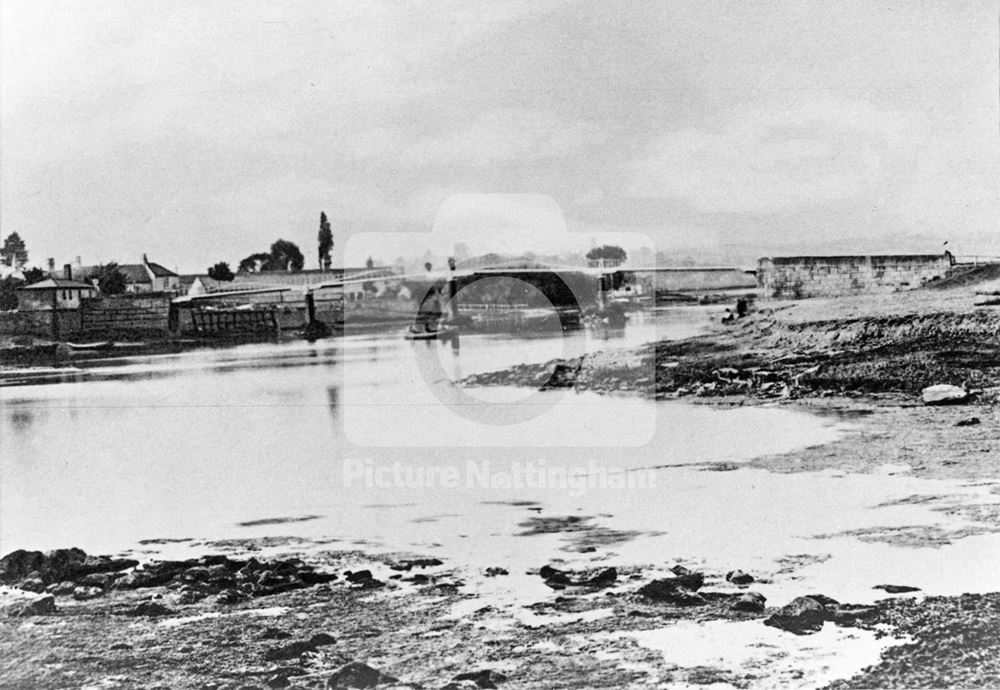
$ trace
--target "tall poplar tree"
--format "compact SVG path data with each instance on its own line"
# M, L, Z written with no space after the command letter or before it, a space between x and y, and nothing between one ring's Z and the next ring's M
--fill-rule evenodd
M321 212L320 223L320 229L318 235L318 255L320 268L324 270L329 270L331 265L331 254L334 244L333 234L325 212Z

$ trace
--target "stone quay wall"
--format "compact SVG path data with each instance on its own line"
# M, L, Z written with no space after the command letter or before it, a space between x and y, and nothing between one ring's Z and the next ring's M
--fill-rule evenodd
M172 293L139 293L110 296L82 300L79 311L81 332L89 336L114 337L163 337L169 335L174 328L170 318Z
M55 340L68 338L79 334L80 330L79 314L77 310L48 309L35 311L21 310L0 312L0 336L14 336L23 335Z
M946 277L953 265L953 257L949 254L935 255L821 256L780 257L759 259L757 281L763 297L781 299L797 299L813 297L832 297L856 294L877 294L916 288L930 281Z

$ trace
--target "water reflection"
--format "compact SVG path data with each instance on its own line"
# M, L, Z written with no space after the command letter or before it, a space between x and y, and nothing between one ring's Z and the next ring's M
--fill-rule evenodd
M32 410L22 407L15 407L7 417L10 423L12 430L17 433L27 433L35 422L35 414Z
M327 389L328 406L331 417L335 420L337 420L339 416L339 400L340 398L339 387L335 386L329 386Z
M653 405L647 401L508 389L468 392L453 383L466 374L563 356L567 350L606 347L606 342L585 331L564 337L522 339L491 335L465 337L458 353L442 342L410 342L400 338L349 337L321 343L267 344L130 359L118 365L91 369L88 381L19 387L0 409L0 465L3 473L0 536L5 548L77 545L96 550L118 549L147 538L226 537L232 525L270 515L326 515L325 520L283 525L283 533L336 528L338 538L377 537L382 525L357 515L359 503L421 504L406 520L454 512L462 504L471 516L490 492L467 486L445 491L431 487L345 486L345 472L352 462L403 463L436 471L447 465L466 471L469 462L488 462L498 477L509 471L513 462L529 458L573 468L594 457L613 469L638 468L674 463L739 459L756 452L773 452L805 438L822 441L828 423L801 416L749 411L733 412L724 444L712 438L720 418L713 410ZM628 345L656 338L660 329L686 335L700 328L696 317L627 328L620 342ZM547 406L546 415L521 426L517 416L540 405ZM417 364L420 356L440 362L438 374L426 377ZM516 491L508 499L530 498L547 506L551 495L519 496ZM475 410L480 417L470 420L454 413L456 409ZM16 460L31 458L31 470Z
M626 336L626 328L615 328L607 326L598 326L592 329L592 333L595 338L599 340L609 341L612 340L623 340Z

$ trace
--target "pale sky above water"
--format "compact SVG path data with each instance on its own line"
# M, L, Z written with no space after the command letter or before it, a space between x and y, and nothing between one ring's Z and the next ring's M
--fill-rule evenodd
M329 214L339 250L349 233L431 231L442 204L453 194L496 194L467 214L472 251L501 250L523 235L545 245L560 223L539 222L532 209L540 194L553 199L571 233L634 232L650 237L659 249L737 258L792 252L939 251L946 239L956 253L1000 254L1000 126L998 122L998 4L995 0L934 2L575 2L569 1L404 3L3 0L0 66L0 234L20 232L35 264L45 259L134 262L144 252L165 265L193 272L224 258L232 263L282 237L297 242L313 267L320 209Z

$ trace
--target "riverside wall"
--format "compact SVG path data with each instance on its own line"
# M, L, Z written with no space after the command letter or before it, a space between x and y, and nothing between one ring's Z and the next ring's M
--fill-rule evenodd
M758 261L757 282L764 298L795 299L814 297L832 297L856 294L878 294L915 288L945 277L954 265L951 254L934 255L811 256L762 258Z
M19 310L0 312L0 336L30 336L54 340L70 338L79 334L80 330L80 322L78 310L74 309L47 309L49 310L23 311Z
M139 293L137 294L109 296L83 300L79 309L80 331L85 335L98 337L166 337L175 329L170 316L173 293Z

